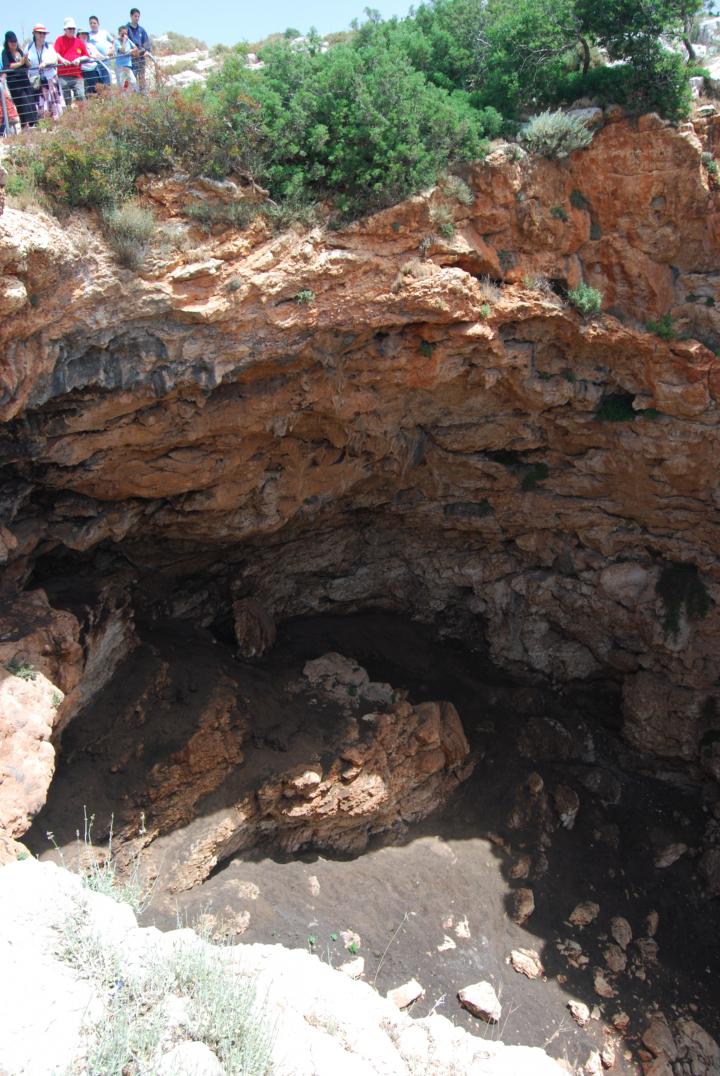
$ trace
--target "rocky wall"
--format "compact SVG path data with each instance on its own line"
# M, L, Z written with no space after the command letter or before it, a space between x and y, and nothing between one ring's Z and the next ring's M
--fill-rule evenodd
M42 587L56 610L73 609L73 591L111 589L144 615L190 616L208 624L232 615L231 603L251 597L273 619L314 611L385 607L437 622L487 649L495 662L565 683L604 681L621 696L625 735L640 749L717 772L717 664L720 606L717 404L719 395L718 195L702 162L703 144L715 137L714 119L676 129L651 116L629 121L610 108L590 148L560 162L532 161L516 147L499 146L467 175L472 204L442 186L341 231L291 231L275 238L261 222L174 249L159 239L140 274L118 268L90 216L77 215L65 224L8 207L0 222L2 476L0 480L2 583L7 602L39 602ZM583 279L604 292L603 313L585 320L567 303L567 291ZM673 338L661 340L644 323L670 315ZM119 631L107 653L122 653L130 636ZM437 220L453 220L440 236Z

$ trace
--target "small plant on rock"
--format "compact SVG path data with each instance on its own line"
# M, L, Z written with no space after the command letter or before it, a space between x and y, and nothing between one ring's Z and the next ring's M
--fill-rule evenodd
M668 311L657 320L651 320L646 323L646 329L663 340L668 341L675 339L677 334L673 325L671 314Z
M474 193L467 183L461 177L454 175L449 175L442 181L440 185L445 195L449 198L453 198L462 205L469 206L473 204L474 200Z
M455 225L451 211L446 206L440 205L436 205L431 208L430 213L430 218L440 236L447 240L452 239L455 233Z
M36 671L31 664L24 662L17 658L12 658L5 666L6 670L13 675L24 680L35 680L37 675Z
M113 850L114 837L112 817L110 821L108 841L105 849L97 848L93 842L93 829L95 818L84 809L84 823L82 835L77 829L75 844L76 859L74 868L66 863L63 853L58 847L53 832L47 832L47 837L58 853L62 865L80 876L84 886L88 889L127 904L138 914L143 911L149 898L140 880L139 859L136 855L131 860L128 871L121 874ZM144 832L144 816L141 816L140 833Z
M142 265L146 255L148 245L155 231L155 220L153 214L135 203L129 202L119 207L107 210L103 216L108 242L116 254L121 264L127 268L136 269Z
M568 214L565 208L561 205L555 205L550 208L550 213L553 218L558 219L566 223L568 219Z
M484 275L479 280L479 287L483 298L489 302L498 302L502 297L502 289L500 285L488 275Z
M583 282L576 287L568 291L568 299L572 306L582 315L586 317L597 315L601 310L603 297L601 292L597 289Z
M579 149L587 147L592 140L593 134L582 121L561 111L553 112L546 111L530 119L520 130L519 139L530 152L553 159L560 159Z
M299 305L312 305L315 301L315 293L310 289L302 289L295 294L293 301Z

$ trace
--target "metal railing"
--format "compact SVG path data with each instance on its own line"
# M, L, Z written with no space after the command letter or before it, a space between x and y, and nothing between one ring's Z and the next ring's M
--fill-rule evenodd
M18 68L0 67L0 98L2 114L2 127L0 131L0 137L8 137L16 134L15 123L10 121L6 95L9 91L6 80L7 73ZM159 70L156 59L151 52L146 51L142 57L143 61L147 59L152 63L154 71L155 89L160 86ZM104 68L112 82L112 73L110 65L98 57L88 57L84 63L91 62ZM49 65L57 69L68 66L78 66L83 71L83 62L79 60L73 61L67 61L59 60L57 64ZM115 73L119 85L118 71L122 72L126 67L117 68L114 63ZM60 78L61 72L57 70L52 79Z

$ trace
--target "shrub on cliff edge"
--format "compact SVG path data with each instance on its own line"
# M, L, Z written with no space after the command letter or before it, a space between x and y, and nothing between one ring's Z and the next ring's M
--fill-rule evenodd
M520 130L518 137L528 151L552 159L561 159L578 149L586 148L592 140L593 134L580 119L560 111L554 112L546 111L530 119Z
M485 152L482 121L464 93L451 93L430 83L399 48L379 42L361 49L343 44L322 55L299 51L286 45L276 45L262 52L265 68L258 72L246 71L241 57L231 56L219 73L210 80L210 92L217 96L239 139L256 123L262 152L256 177L277 201L331 201L344 219L387 206L432 183L455 161L478 159Z
M601 310L603 297L600 291L585 283L581 282L577 287L568 291L568 299L572 306L582 315L586 317L598 314Z
M223 118L212 99L173 90L158 93L151 97L136 95L130 100L114 96L98 96L83 107L66 111L50 135L31 133L13 148L12 163L20 174L27 174L58 206L104 208L120 205L134 195L135 181L139 175L179 171L195 176L225 177L235 168L243 168L252 148L250 135L242 144Z

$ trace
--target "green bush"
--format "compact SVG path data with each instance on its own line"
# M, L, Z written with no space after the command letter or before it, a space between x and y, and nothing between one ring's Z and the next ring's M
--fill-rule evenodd
M575 308L579 313L586 317L598 314L601 310L603 297L600 291L585 283L581 282L577 287L568 291L568 300Z
M553 89L553 101L568 104L582 97L588 97L601 104L620 104L627 112L637 115L653 111L673 121L685 119L689 114L692 100L689 84L690 71L681 58L675 54L651 51L637 63L620 63L614 66L600 66L592 68L585 74L579 71L565 72L559 76Z
M23 165L14 172L49 195L56 205L107 207L120 205L133 196L138 175L178 171L220 178L236 171L250 173L270 191L276 226L313 216L317 205L333 210L333 223L385 207L435 182L448 168L483 156L487 138L515 133L520 115L558 107L581 96L618 103L635 113L653 110L675 121L687 115L690 105L688 77L694 70L659 44L661 35L674 36L701 0L621 1L609 5L583 0L427 0L409 18L384 21L374 12L350 34L333 36L333 48L322 54L318 35L311 33L303 46L279 33L262 42L263 70L247 71L243 46L222 50L223 68L212 75L207 87L125 98L103 95L64 115L50 137L30 132L18 140ZM522 138L531 151L559 159L589 143L592 136L583 124L560 113L542 112L522 128ZM176 48L198 42L176 36Z
M422 187L432 185L450 163L478 158L485 151L480 120L464 94L446 92L429 82L397 47L340 45L325 54L311 55L282 44L270 47L262 54L266 67L261 72L248 72L239 57L230 57L209 84L240 138L249 125L257 122L263 153L257 177L276 201L297 200L304 203L330 199L345 218L390 205Z
M663 340L668 341L675 339L677 334L673 325L671 314L668 311L657 320L651 320L646 323L646 329Z
M248 133L242 143L226 122L212 99L177 91L166 91L150 96L134 95L130 98L99 95L80 109L66 110L50 138L32 134L15 152L15 163L20 174L26 174L60 206L106 208L122 204L133 195L137 177L142 174L160 174L175 171L220 178L237 168L244 168L252 156L253 142Z
M530 119L520 130L518 137L528 151L552 159L564 158L574 151L588 146L592 140L593 134L582 121L561 111L553 112L546 111Z

